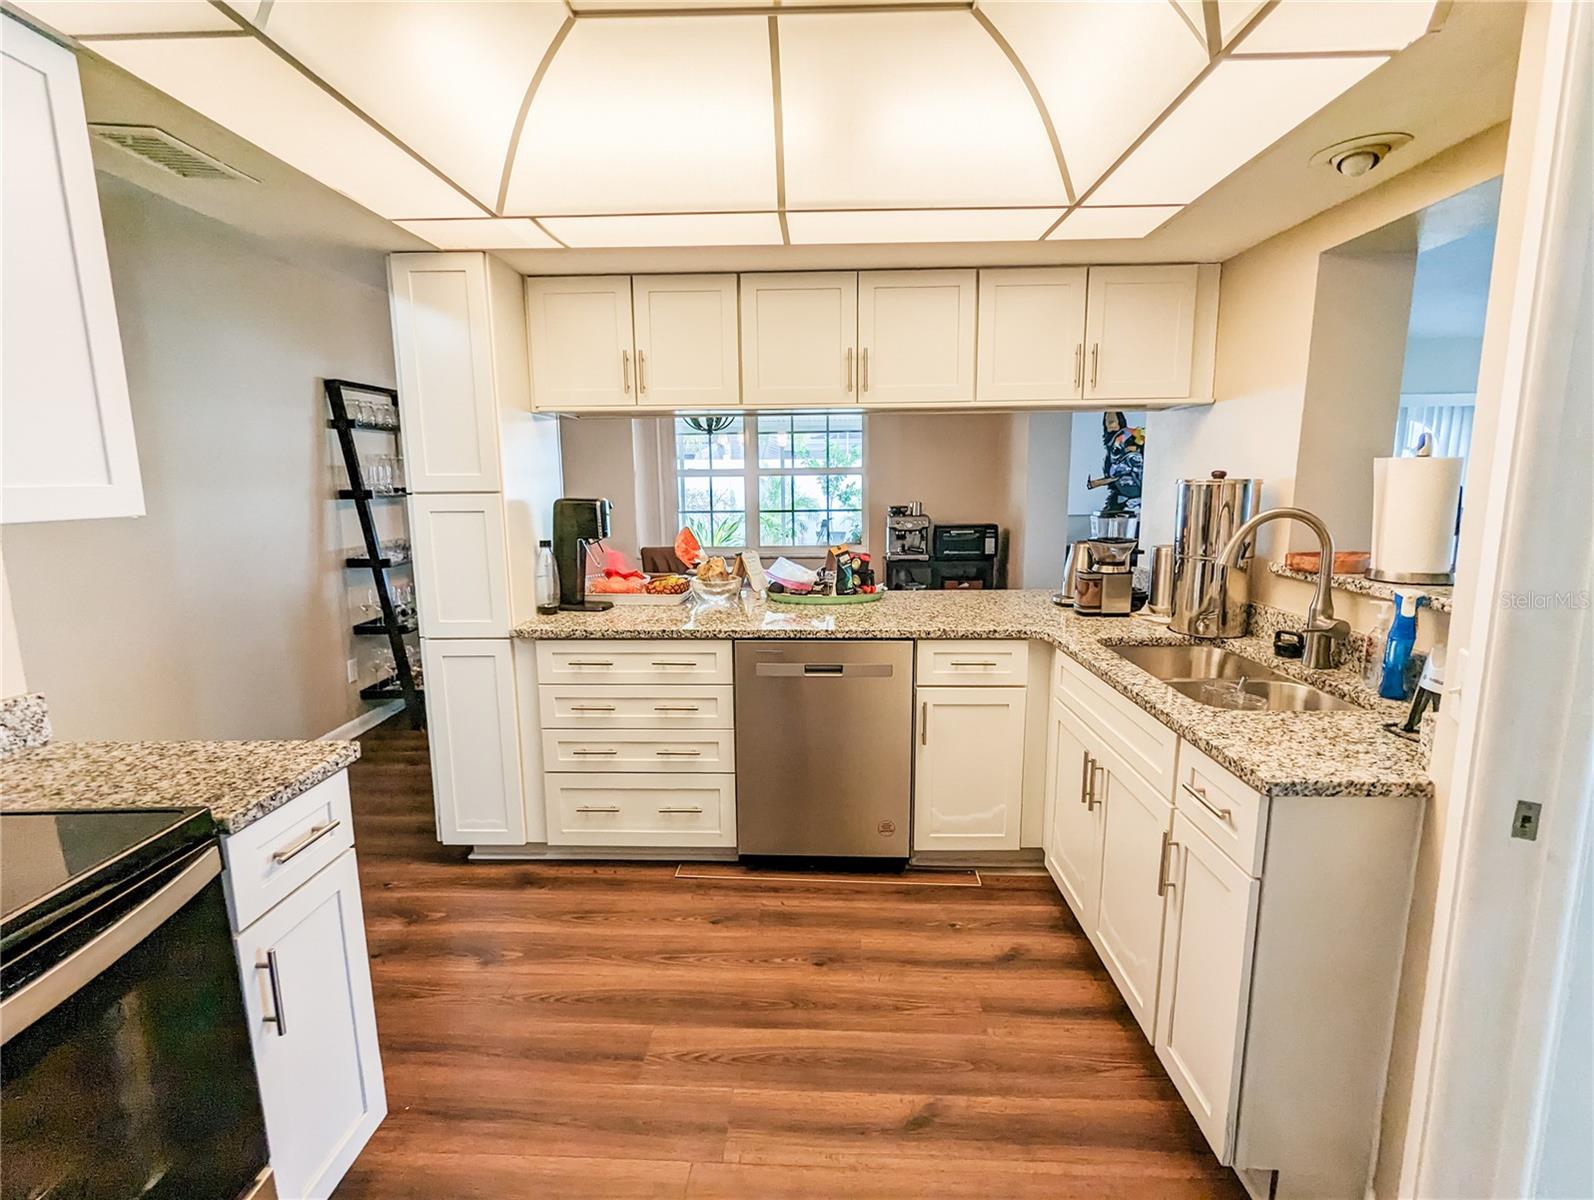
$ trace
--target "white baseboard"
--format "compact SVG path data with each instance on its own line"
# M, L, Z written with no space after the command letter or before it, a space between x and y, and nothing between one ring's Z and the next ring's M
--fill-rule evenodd
M404 702L401 698L382 702L356 718L322 735L319 740L352 740L362 733L374 727L392 715L403 710Z

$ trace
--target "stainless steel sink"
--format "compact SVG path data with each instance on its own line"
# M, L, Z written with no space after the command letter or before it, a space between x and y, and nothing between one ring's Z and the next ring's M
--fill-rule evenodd
M1214 646L1186 645L1130 645L1110 647L1115 653L1186 696L1213 707L1236 709L1257 708L1276 711L1318 711L1355 709L1355 705L1309 685L1296 682L1257 661ZM1231 686L1215 688L1208 686L1223 681Z

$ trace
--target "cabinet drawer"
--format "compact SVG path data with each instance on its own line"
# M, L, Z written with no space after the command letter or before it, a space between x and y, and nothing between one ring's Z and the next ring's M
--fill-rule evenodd
M225 864L225 888L234 930L240 932L354 844L347 772L342 771L235 834L222 836L221 847Z
M1053 676L1054 694L1072 708L1089 725L1096 730L1121 757L1127 766L1136 771L1164 798L1172 799L1179 742L1177 734L1060 651L1055 657Z
M938 640L917 642L916 682L918 686L1026 686L1027 680L1028 642L1019 640L989 641Z
M689 847L734 847L735 841L734 776L722 774L597 774L552 772L545 775L549 845Z
M552 729L543 731L544 765L551 772L625 772L629 771L727 773L734 771L734 732L729 729L706 730L700 733L672 730L618 730L603 732Z
M646 641L540 641L536 645L539 684L593 683L606 684L651 683L731 684L733 677L731 642L675 640Z
M542 726L546 729L569 728L622 728L645 729L668 728L733 729L733 688L729 686L595 685L540 685L539 702Z
M1261 796L1186 741L1182 747L1179 758L1178 787L1175 800L1178 811L1210 838L1212 842L1250 876L1260 877L1265 846L1268 805Z

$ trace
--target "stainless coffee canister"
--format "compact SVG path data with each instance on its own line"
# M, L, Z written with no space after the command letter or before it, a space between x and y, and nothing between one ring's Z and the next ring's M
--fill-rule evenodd
M1150 573L1150 587L1146 608L1149 614L1161 617L1170 617L1173 610L1174 584L1174 548L1172 544L1163 544L1153 548Z
M1174 632L1199 637L1242 637L1247 629L1248 584L1245 570L1253 548L1246 546L1240 558L1241 570L1222 566L1216 560L1236 530L1259 510L1261 481L1256 479L1230 479L1224 471L1214 471L1209 478L1181 480L1178 486L1173 551L1173 591L1170 627Z

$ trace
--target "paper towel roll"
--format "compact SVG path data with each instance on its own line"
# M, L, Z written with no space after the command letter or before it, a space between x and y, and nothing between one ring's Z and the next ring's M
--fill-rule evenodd
M1394 582L1453 583L1455 528L1461 488L1463 460L1459 458L1409 457L1374 459L1374 487L1370 577Z

